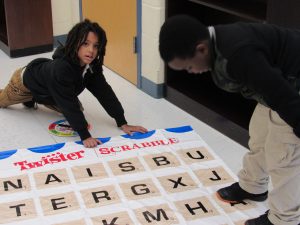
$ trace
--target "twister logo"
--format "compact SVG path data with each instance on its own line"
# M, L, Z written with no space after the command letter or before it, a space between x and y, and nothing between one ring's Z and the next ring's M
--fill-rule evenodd
M66 154L58 152L56 153L50 154L46 156L41 157L41 159L37 161L28 162L27 160L22 161L14 163L14 166L19 166L21 171L23 170L34 169L32 168L42 167L48 164L53 164L71 160L77 160L84 157L84 155L85 151L83 150L79 150L81 151L73 152Z

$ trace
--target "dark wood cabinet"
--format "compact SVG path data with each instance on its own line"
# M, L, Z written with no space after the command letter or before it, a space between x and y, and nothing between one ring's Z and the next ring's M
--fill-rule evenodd
M267 23L271 23L286 27L300 29L300 16L299 12L300 8L300 1L298 0L284 0L286 1L278 0L268 0L266 18Z
M16 57L40 53L53 50L53 32L52 21L51 0L0 0L0 48L11 57Z
M218 88L213 82L209 73L198 75L193 75L180 71L174 71L167 67L166 68L165 98L171 102L239 143L247 147L248 141L248 127L251 116L256 104L254 100L248 100L244 98L239 94L228 93ZM197 18L207 26L211 25L231 23L239 21L249 22L270 23L292 28L300 28L300 1L298 0L234 0L166 0L166 18L178 14L188 14Z

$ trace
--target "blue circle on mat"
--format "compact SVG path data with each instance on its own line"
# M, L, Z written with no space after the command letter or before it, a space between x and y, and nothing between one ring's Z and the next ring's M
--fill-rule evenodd
M0 160L8 158L13 155L18 151L16 150L10 150L6 151L0 152Z
M61 148L66 144L64 143L58 143L58 144L43 146L39 147L29 148L27 149L35 153L47 153L55 151Z
M131 137L129 134L121 135L122 137L132 139L143 139L147 138L151 136L155 133L155 130L151 130L153 131L149 131L146 133L135 132Z
M111 137L108 137L104 138L96 138L102 142L102 144L106 143L106 142L110 141ZM81 141L76 141L75 143L82 145L83 145L83 142Z
M193 130L194 129L190 126L181 126L183 127L170 128L164 129L167 131L175 133L183 133L188 132Z

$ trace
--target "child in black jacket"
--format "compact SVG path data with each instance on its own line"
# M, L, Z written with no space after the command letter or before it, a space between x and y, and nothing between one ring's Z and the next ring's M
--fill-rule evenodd
M26 67L16 70L6 88L0 91L0 107L6 107L13 104L22 103L27 106L31 105L35 102L39 103L62 113L75 131L77 131L85 147L94 147L98 144L101 144L98 139L92 138L88 130L88 124L84 116L80 102L77 96L86 88L95 96L110 116L116 120L117 126L122 128L125 133L131 134L131 132L147 132L146 129L140 126L134 126L128 125L124 116L124 111L120 103L112 89L105 79L102 68L106 44L107 41L105 32L99 25L88 20L84 20L73 27L68 34L66 43L64 47L59 47L55 52L53 56L53 60L44 58L38 58L29 63Z
M229 92L239 92L245 97L255 99L258 103L252 116L249 127L249 133L250 137L249 144L250 151L244 156L243 167L238 175L239 181L227 187L222 188L217 191L217 197L223 201L230 203L239 203L246 199L261 201L268 199L269 210L257 218L247 220L244 225L298 225L300 220L300 94L300 31L282 28L274 25L253 23L238 23L206 27L196 19L185 15L179 15L170 18L165 22L160 31L159 42L159 48L161 56L171 69L178 70L184 70L190 73L198 74L209 71L216 85ZM269 176L273 185L272 191L268 193Z

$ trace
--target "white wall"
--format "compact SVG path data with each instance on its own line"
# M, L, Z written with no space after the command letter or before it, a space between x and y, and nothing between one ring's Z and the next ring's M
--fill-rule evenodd
M142 76L146 78L156 84L164 83L164 64L160 58L158 47L158 41L159 31L161 26L165 20L165 0L142 0Z
M79 4L79 0L51 0L52 10L53 30L53 35L56 36L67 34L69 31L73 26L74 25L80 21Z

